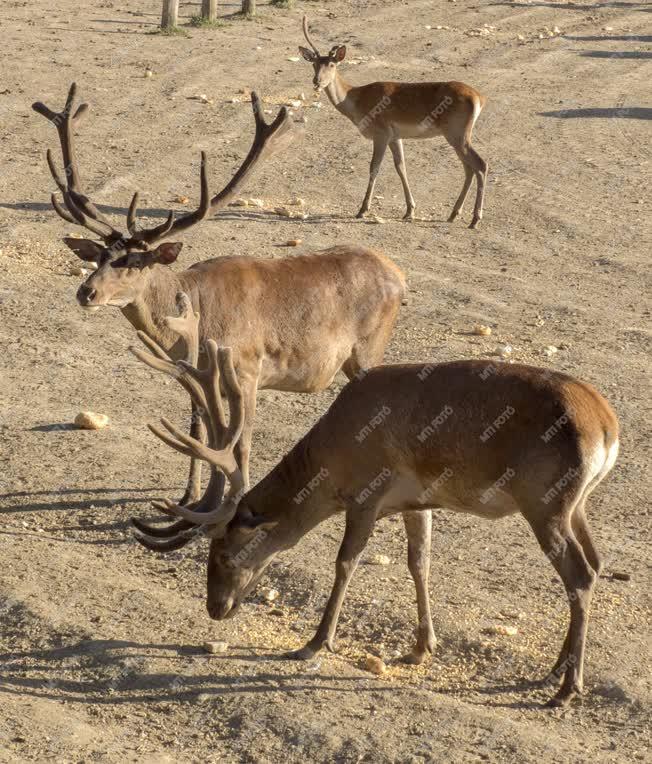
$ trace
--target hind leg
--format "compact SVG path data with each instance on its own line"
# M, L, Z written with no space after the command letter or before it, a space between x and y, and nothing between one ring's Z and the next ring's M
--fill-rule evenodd
M463 165L465 173L465 179L463 187L450 215L447 222L453 222L457 217L461 211L465 201L473 179L474 175L473 169L465 163Z
M428 653L432 654L436 645L436 638L433 630L428 587L430 565L432 514L430 510L403 512L403 518L408 539L408 567L414 581L416 590L418 620L416 645L410 653L403 657L404 662L416 665L422 664Z
M483 215L484 193L488 166L472 146L469 138L465 138L461 144L448 140L455 150L464 167L465 173L465 179L463 187L449 218L449 222L455 219L459 213L465 200L471 184L472 177L475 176L477 187L476 197L472 221L469 227L473 229L477 227Z
M485 187L488 170L488 163L482 158L469 143L467 149L467 155L476 177L477 189L472 221L469 227L472 229L476 228L483 216L483 210Z
M592 592L597 576L587 559L582 546L573 533L570 517L571 512L564 512L543 518L527 518L531 525L544 552L557 571L565 586L570 608L570 625L567 635L567 651L565 659L556 669L558 675L563 677L562 687L548 704L554 706L567 705L577 693L581 693L583 685L583 668L586 636Z
M587 561L598 578L602 568L602 559L593 542L585 512L586 499L594 486L590 486L575 509L571 516L571 524L572 532L582 548ZM561 670L566 664L568 659L571 636L570 626L556 662L542 683L551 683L560 681L563 674Z

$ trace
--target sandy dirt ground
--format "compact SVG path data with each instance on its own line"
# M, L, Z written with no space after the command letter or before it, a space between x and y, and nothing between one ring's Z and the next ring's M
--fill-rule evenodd
M0 761L115 762L420 762L626 762L650 760L650 461L649 402L650 314L649 301L652 37L648 2L438 0L305 2L285 11L261 3L257 21L236 20L234 5L220 5L224 23L218 29L188 29L188 37L153 36L161 2L106 0L5 1L0 22L0 330L2 382L0 386ZM281 592L273 604L256 592L233 621L212 623L204 610L205 544L160 557L145 551L130 538L129 516L154 517L149 499L178 496L187 471L184 459L153 439L144 423L162 414L184 422L188 405L180 388L137 363L127 351L134 331L116 308L85 314L76 305L77 263L60 239L74 230L50 209L45 148L58 147L53 127L30 110L35 99L60 109L73 79L92 108L77 137L83 178L94 199L122 225L132 190L140 188L145 212L155 223L180 194L196 200L198 151L208 151L212 187L227 181L250 146L252 119L242 88L256 88L271 111L305 93L305 105L295 109L297 137L292 149L268 162L242 194L264 199L265 209L230 208L188 233L177 269L211 256L245 253L264 258L286 254L276 245L300 237L302 252L350 241L382 250L405 271L410 291L386 355L390 361L485 357L509 343L513 358L573 373L594 383L614 405L623 429L618 466L590 500L590 519L607 567L594 596L584 698L565 711L541 710L550 692L527 684L546 673L556 657L569 617L561 584L520 517L493 523L441 511L435 512L431 591L438 648L422 667L407 667L396 660L411 645L416 615L400 518L380 522L365 556L388 555L390 565L360 565L342 615L337 652L300 665L279 658L311 637L332 582L342 520L329 520L273 565L263 584ZM324 98L313 106L310 66L296 58L304 10L322 47L345 42L350 52L342 73L354 83L376 80L463 80L487 95L488 103L475 128L475 146L490 164L484 223L478 231L467 230L471 207L452 225L445 222L462 182L461 166L444 141L406 143L408 169L418 206L416 222L402 223L403 195L390 158L381 171L374 208L384 224L353 219L366 185L370 146ZM314 396L261 392L251 463L256 480L317 420L345 382ZM69 425L82 408L106 413L112 424L100 432L78 431ZM271 210L299 195L306 200L307 219L284 219ZM364 658L381 654L390 668L382 678L364 671ZM208 655L201 647L209 638L229 642L226 655ZM519 629L512 637L487 633L499 623ZM490 338L471 335L476 323L493 327ZM183 3L182 24L199 8Z

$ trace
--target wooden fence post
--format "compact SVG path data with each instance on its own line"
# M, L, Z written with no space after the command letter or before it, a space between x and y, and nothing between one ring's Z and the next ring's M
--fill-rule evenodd
M217 14L217 0L202 0L202 17L209 21L215 21Z
M163 8L161 26L164 29L178 26L178 16L179 0L163 0Z

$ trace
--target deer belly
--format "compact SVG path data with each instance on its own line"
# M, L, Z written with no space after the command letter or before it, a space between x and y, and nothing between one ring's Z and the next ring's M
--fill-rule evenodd
M441 130L437 124L426 116L423 120L418 121L414 123L394 123L393 127L396 138L407 139L426 139L442 135Z
M266 356L263 361L259 383L259 388L269 388L289 392L317 392L325 389L330 386L341 367L351 353L351 349L340 351L323 347L314 352L301 357L289 354L285 355L279 353Z

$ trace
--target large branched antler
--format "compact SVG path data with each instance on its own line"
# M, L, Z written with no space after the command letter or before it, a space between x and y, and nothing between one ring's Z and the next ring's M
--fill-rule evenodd
M108 243L112 244L122 239L122 235L96 207L84 193L82 187L77 165L73 137L73 132L89 109L85 102L73 112L77 89L76 83L72 82L63 111L59 113L53 111L41 102L33 103L33 110L44 116L55 125L60 139L66 182L62 179L56 168L51 150L48 148L46 155L49 168L57 186L62 194L67 209L62 208L55 194L51 198L53 206L59 215L68 222L80 224L102 238Z
M135 536L144 546L160 551L180 548L197 534L189 531L189 526L209 526L209 535L214 535L224 528L233 515L244 486L244 481L235 453L244 423L244 402L235 371L230 348L219 348L212 339L206 344L207 368L201 370L196 367L198 355L198 314L194 312L188 296L180 293L178 300L181 315L177 318L167 318L167 324L185 338L188 358L175 364L155 341L139 332L139 336L150 352L134 347L130 348L134 355L149 366L172 376L186 389L202 416L208 433L208 445L186 434L166 419L161 420L162 427L150 424L149 429L168 445L187 456L201 459L211 464L211 476L205 492L197 504L192 509L180 506L168 500L154 502L154 506L169 515L182 518L175 526L152 533L150 526L134 518L133 523L139 531ZM226 421L225 408L220 391L222 381L229 407L229 422ZM223 501L224 476L229 479L229 491ZM171 531L178 534L171 537Z
M88 109L88 104L81 104L73 114L77 88L74 82L70 87L66 104L62 112L54 112L41 102L33 103L33 109L53 123L58 130L64 165L65 181L59 173L54 162L51 150L47 151L48 166L62 195L65 207L61 205L56 195L52 194L52 204L56 212L66 221L84 226L116 249L148 249L155 243L166 237L186 229L204 219L208 214L223 208L236 193L238 189L252 174L259 163L289 143L292 137L292 124L286 107L282 107L274 121L270 125L264 120L261 102L257 94L252 92L252 105L255 122L254 140L247 156L228 184L216 196L210 197L207 175L207 160L205 152L201 152L200 177L200 201L197 209L176 219L174 212L170 211L165 222L149 229L139 229L137 222L138 192L134 193L127 214L127 228L130 235L125 235L115 228L90 200L82 188L74 149L73 132Z

